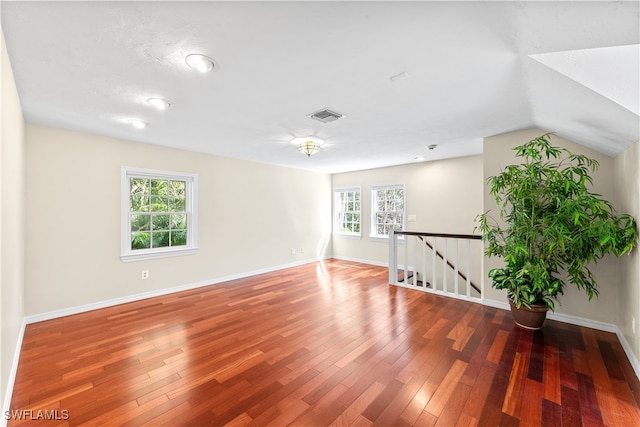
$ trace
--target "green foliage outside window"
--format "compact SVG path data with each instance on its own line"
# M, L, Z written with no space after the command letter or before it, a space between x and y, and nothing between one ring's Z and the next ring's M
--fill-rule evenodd
M404 190L400 188L395 188L391 189L382 189L375 191L376 209L375 219L376 235L385 236L389 235L390 230L402 230L403 226L404 208Z
M131 250L135 250L176 246L183 246L187 244L187 216L185 211L186 203L186 182L167 180L140 178L131 178L130 183Z
M360 215L361 207L360 190L349 190L345 191L340 191L337 202L338 206L338 227L340 232L345 233L360 233L361 221Z

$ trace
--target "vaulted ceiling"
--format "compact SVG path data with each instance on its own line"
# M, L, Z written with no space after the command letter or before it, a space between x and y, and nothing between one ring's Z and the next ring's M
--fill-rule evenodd
M80 2L1 2L1 22L25 117L28 122L265 163L331 173L409 163L419 156L429 160L482 153L482 137L533 127L542 128L613 157L640 139L639 95L640 19L638 2ZM215 59L214 71L203 75L189 68L183 59L190 53L201 53ZM297 151L292 139L311 135L324 141L320 151L309 158ZM326 124L308 116L325 107L346 116ZM153 109L147 98L164 98L172 103L165 112ZM135 118L148 123L145 129L134 129L128 121Z

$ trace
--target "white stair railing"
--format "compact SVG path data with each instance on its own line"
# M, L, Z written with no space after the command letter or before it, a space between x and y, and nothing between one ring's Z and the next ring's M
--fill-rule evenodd
M482 298L481 286L481 266L483 255L483 247L481 241L481 236L422 232L395 231L391 230L389 236L389 280L390 284L477 302ZM404 250L398 251L400 245L404 245ZM398 238L403 235L403 239Z

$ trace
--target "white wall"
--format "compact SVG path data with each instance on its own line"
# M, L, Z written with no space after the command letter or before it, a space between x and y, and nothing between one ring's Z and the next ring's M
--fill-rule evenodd
M333 236L333 255L337 257L387 265L389 253L388 240L369 238L370 223L370 192L372 186L395 184L405 184L406 215L416 215L416 222L406 222L406 230L411 231L457 234L473 234L474 219L482 210L482 156L472 156L461 158L424 162L406 165L336 174L332 176L332 187L362 186L362 236L359 240L348 237ZM476 259L478 271L481 262L480 256ZM476 284L480 280L479 276L471 278Z
M41 126L27 125L26 262L25 311L29 316L180 286L303 262L325 255L330 242L331 179L329 175L224 158ZM199 252L195 255L127 263L120 261L120 173L122 165L143 168L185 172L198 174ZM141 280L142 269L150 270L150 279Z
M618 298L619 304L618 315L616 323L630 346L637 359L640 359L640 249L636 248L631 254L620 259L620 278L618 284ZM615 181L618 192L618 210L633 215L637 222L640 222L640 140L615 158ZM635 319L635 333L633 332L632 319Z
M608 256L601 260L598 264L593 266L592 270L597 281L601 296L589 302L587 294L570 285L565 288L565 294L559 298L554 312L612 324L616 324L617 318L618 293L617 289L618 279L617 269L619 265L620 259L613 256ZM497 175L505 166L521 161L515 157L512 148L525 143L545 133L543 130L532 129L489 137L484 140L484 183L487 177ZM592 190L603 195L607 199L613 203L617 199L614 176L614 159L559 137L553 136L551 141L555 145L564 147L575 153L581 153L597 160L600 164L599 169L592 175L594 182ZM490 279L486 278L484 290L485 299L496 301L500 303L506 303L506 292L491 288ZM494 200L485 185L484 194L484 210L496 209ZM501 266L502 262L496 258L485 258L484 268L485 274L492 268ZM618 208L619 213L623 211Z
M8 385L13 385L10 376L16 350L19 345L24 315L23 300L24 288L24 223L23 219L25 210L24 201L25 171L24 148L24 122L12 71L3 36L1 35L1 56L0 63L1 85L0 142L0 276L1 283L0 304L1 339L0 344L0 395L3 400L3 406Z

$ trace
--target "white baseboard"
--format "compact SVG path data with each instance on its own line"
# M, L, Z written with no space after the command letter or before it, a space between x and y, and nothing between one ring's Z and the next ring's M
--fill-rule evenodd
M19 361L26 325L25 319L23 320L17 340L12 362L11 369L8 376L5 394L2 407L2 415L0 418L0 427L5 427L8 421L4 415L11 409L10 407Z
M549 311L547 314L547 318L549 319L579 326L587 327L608 332L615 332L617 328L616 325L571 315ZM488 299L481 299L483 305L506 310L511 310L507 301L499 301Z
M550 311L547 315L547 318L574 325L581 326L603 331L610 332L615 332L617 328L616 325L604 322L589 319Z
M579 326L587 327L608 332L616 332L617 326L613 324L570 315L566 314L549 311L547 314L547 318L549 319ZM506 310L510 310L509 304L505 301L499 301L488 299L481 299L483 305Z
M362 259L355 258L351 257L337 256L334 255L332 258L339 260L353 262L367 264L382 267L388 267L388 262L381 262Z
M331 257L331 258L339 260L359 263L371 265L388 268L389 265L388 262L382 262L367 260L350 257L336 256ZM414 266L408 266L407 269L409 271L415 271ZM399 264L397 269L401 270L405 268L403 264Z
M237 274L203 281L166 288L156 290L143 293L96 302L38 314L26 316L25 323L30 324L99 309L155 297L211 285L215 284L248 277L317 262L318 260L314 258L291 263Z
M616 330L615 332L631 364L638 379L640 379L640 363L637 357L634 353L626 338L620 329L616 326Z
M499 301L488 299L481 298L481 301L482 305L483 305L495 308L507 310L510 310L510 307L507 301Z

